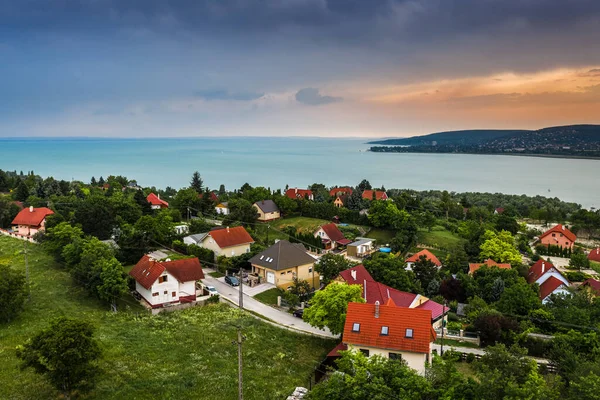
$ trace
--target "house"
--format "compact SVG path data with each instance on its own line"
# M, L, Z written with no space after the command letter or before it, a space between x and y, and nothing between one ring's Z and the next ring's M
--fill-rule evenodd
M468 274L472 275L475 272L480 268L484 266L491 268L492 267L497 267L501 269L510 269L511 265L507 263L498 263L491 259L487 259L484 263L469 263L469 270Z
M431 324L431 311L424 309L414 309L397 307L391 299L384 304L349 303L346 316L342 341L347 347L349 351L359 351L368 356L379 355L386 358L402 360L410 367L422 375L425 374L426 365L430 365L432 348L431 343L436 340L436 334Z
M255 203L253 205L256 209L258 213L257 221L265 222L278 219L281 217L279 208L274 201L270 200L263 200Z
M215 208L216 213L222 215L227 215L231 212L230 211L228 207L228 202L223 202L216 205Z
M534 264L529 268L528 274L526 278L529 284L536 283L541 286L544 282L552 276L561 281L566 285L569 286L570 284L566 277L551 263L542 259L540 259Z
M29 208L25 208L20 211L12 221L13 231L19 235L26 236L31 236L40 231L45 231L46 217L55 213L47 207L34 208L32 205Z
M558 224L552 228L542 234L539 238L540 243L547 246L552 245L558 246L564 248L570 248L572 249L576 240L576 235L569 230L565 226Z
M504 213L505 209L501 207L497 208L495 208L494 213L496 215Z
M343 195L350 195L353 193L353 189L349 187L340 187L336 188L332 188L329 193L331 197L339 197Z
M314 271L314 266L316 259L307 253L304 247L300 244L293 244L286 240L281 240L253 257L249 261L252 266L252 273L258 276L261 282L265 282L273 284L280 288L285 289L293 284L293 278L306 281L314 287L320 286L320 278L318 273Z
M203 233L193 234L185 237L183 238L183 242L188 245L192 245L201 246L202 240L208 235L208 231Z
M290 188L285 192L285 196L291 199L303 199L305 198L312 201L314 198L313 194L311 190L294 188Z
M350 245L351 241L345 238L343 233L339 229L335 223L330 223L320 227L315 233L313 237L320 237L323 243L326 250L334 249L340 246Z
M230 257L237 256L250 252L250 245L255 242L243 226L231 227L233 228L228 227L214 230L208 232L198 245L201 247L207 248L214 251L215 257L222 256Z
M587 256L588 260L595 262L600 263L600 247L599 247L590 251Z
M600 296L600 281L594 280L596 279L589 278L581 284L580 289L585 289L589 290L590 293L595 296Z
M158 261L145 254L132 269L128 274L136 280L136 290L147 303L153 308L158 308L173 304L194 302L196 299L196 281L205 278L198 258L191 258L172 261L168 259L164 261Z
M436 256L428 250L424 249L414 254L405 260L406 264L407 264L406 269L411 271L413 266L422 256L425 256L427 260L431 261L438 269L442 267L442 264Z
M214 202L215 203L219 203L219 199L217 195L213 192L211 191L210 190L209 195L210 200ZM200 193L199 195L198 193L198 198L201 199L203 198L204 193Z
M569 294L567 287L563 281L553 276L551 276L541 284L539 288L539 297L543 304L547 303L550 299L549 296L553 294Z
M351 243L347 245L347 255L351 257L361 258L366 256L370 254L375 251L374 243L374 239L366 238L362 238L358 237L356 241Z
M434 328L441 328L442 321L448 318L444 315L450 309L422 295L404 292L375 281L363 265L358 265L349 269L343 271L334 279L334 283L345 283L350 285L355 284L361 285L362 291L361 296L367 303L372 304L377 303L386 304L390 298L397 307L426 309L431 311L431 323Z
M189 232L189 226L185 224L181 224L179 225L175 225L173 228L176 234L181 235L185 234Z
M165 201L160 199L160 196L153 193L150 193L147 197L147 201L151 204L151 208L154 210L159 209L164 209L169 207L169 203Z
M337 196L333 203L335 207L341 208L346 206L348 199L348 195L339 195L341 196Z
M370 190L364 190L362 194L362 198L364 199L371 200L388 200L388 196L387 195L384 191Z

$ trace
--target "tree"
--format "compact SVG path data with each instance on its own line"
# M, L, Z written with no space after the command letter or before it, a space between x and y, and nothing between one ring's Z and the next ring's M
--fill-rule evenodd
M195 171L192 176L192 179L190 183L190 187L196 191L196 193L201 194L203 191L203 181L199 172Z
M53 255L56 260L63 261L62 253L65 247L79 239L83 238L84 234L81 228L73 226L66 222L62 222L52 228L48 228L43 238L42 245L46 251Z
M595 374L594 372L590 372L587 376L580 376L575 380L570 383L569 387L569 391L572 399L577 399L600 400L600 376Z
M510 232L506 231L502 231L499 233L489 230L484 233L484 241L480 247L480 252L479 256L481 260L492 259L497 262L504 263L509 263L512 265L520 265L522 261L521 255L515 245L514 239Z
M440 201L440 205L443 210L444 210L446 215L446 219L448 219L448 216L451 205L451 198L447 190L443 190Z
M95 236L102 240L109 239L115 225L115 216L108 199L103 196L97 195L96 196L88 197L84 199L78 204L73 217L73 223L80 225L84 233Z
M571 256L571 257L569 261L569 265L570 267L581 271L583 269L589 269L590 267L590 262L586 255L582 252L574 252Z
M368 180L364 179L359 183L359 184L357 187L358 191L362 194L363 191L368 190L372 190L372 187Z
M422 288L428 288L429 284L435 279L438 273L436 265L424 255L422 255L413 265L412 269L416 277L420 282Z
M304 311L303 319L310 324L321 329L328 327L332 334L337 335L342 333L345 321L348 303L353 302L362 303L366 302L361 298L362 290L360 285L332 284L317 292L311 300L311 306Z
M512 235L516 235L519 229L519 225L515 218L509 216L505 214L501 214L497 217L495 227L497 231L509 231Z
M116 302L119 297L127 292L128 288L128 283L127 278L124 273L122 265L114 258L110 259L102 259L96 263L96 268L100 271L100 284L97 288L99 298L110 303L113 311L117 311L117 306Z
M92 176L90 183L91 186L96 186L97 184L97 182L94 176Z
M52 385L61 392L68 400L75 389L84 391L93 387L93 380L97 370L96 362L101 354L98 344L93 337L94 329L90 323L64 317L60 317L52 321L49 327L40 332L21 346L17 346L17 356L21 361L20 369L33 368L35 372L46 376Z
M0 264L0 275L2 278L0 281L0 322L9 322L21 312L27 295L26 279L24 274L5 265Z
M143 215L148 215L152 214L152 210L151 206L143 192L140 190L136 190L133 199L140 207Z
M449 272L455 274L467 271L469 259L467 254L465 251L463 246L459 245L453 248L447 256L445 261L444 266Z
M233 199L228 202L228 206L230 210L230 214L226 215L223 221L223 224L228 225L238 222L244 224L248 224L255 223L258 217L258 213L255 207L248 200L242 199Z
M537 291L534 286L528 284L523 280L503 291L496 306L499 311L506 314L527 316L532 311L541 307L541 303Z
M414 272L405 270L405 265L402 258L383 253L377 253L372 255L369 259L364 261L363 264L375 281L385 284L399 290L408 292L419 289L415 283Z
M218 192L219 196L222 196L226 194L226 191L224 183L223 185L222 183L219 187L219 188Z
M22 179L17 187L15 195L15 199L22 202L25 202L29 196L29 189L25 182Z
M296 296L302 300L307 298L311 291L311 285L305 280L301 280L297 277L294 277L292 285L289 288L288 292Z
M330 281L337 277L339 273L349 268L354 265L347 259L341 255L337 255L332 253L328 253L323 255L315 265L315 271L319 273L322 278L325 285L329 284Z
M504 343L511 342L513 334L520 332L520 328L518 322L511 318L504 316L497 312L492 310L488 310L477 317L474 324L475 328L479 331L480 339L482 347L494 345L499 342Z
M188 216L188 208L193 209L190 211L194 212L201 209L201 200L198 193L196 192L194 188L188 188L179 190L173 199L170 205L177 209L184 215Z

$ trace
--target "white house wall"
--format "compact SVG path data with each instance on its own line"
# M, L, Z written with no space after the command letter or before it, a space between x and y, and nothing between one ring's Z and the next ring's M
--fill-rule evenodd
M552 269L543 274L542 276L538 278L535 283L536 283L541 286L544 282L552 276L553 276L568 286L569 284L568 280L562 275L553 268Z
M424 376L425 372L426 354L395 350L390 350L358 345L349 345L352 349L358 351L361 349L369 350L369 356L379 355L385 358L389 358L389 353L396 353L401 354L403 360L406 362L407 366L417 371L420 374ZM431 361L431 356L429 358Z
M151 305L159 305L161 304L179 301L179 283L176 278L171 275L166 271L161 276L167 275L167 281L162 283L158 283L158 278L149 290L145 288L136 281L136 289L141 296ZM153 296L152 293L158 293L158 296ZM175 296L172 296L172 292L175 292Z
M554 294L569 295L570 293L564 286L560 286L549 295L546 298L542 299L542 304L546 304L550 299L551 295Z

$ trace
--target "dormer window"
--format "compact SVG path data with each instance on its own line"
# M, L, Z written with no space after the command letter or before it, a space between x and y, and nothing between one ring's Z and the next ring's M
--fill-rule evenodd
M160 276L158 280L158 283L162 283L167 281L168 276L166 275L162 276Z
M352 332L360 332L360 323L353 323L352 330Z
M388 328L389 330L388 326L382 326L381 329L381 333L379 334L386 336L388 335Z
M407 328L405 332L405 337L408 338L413 338L413 329L409 328Z

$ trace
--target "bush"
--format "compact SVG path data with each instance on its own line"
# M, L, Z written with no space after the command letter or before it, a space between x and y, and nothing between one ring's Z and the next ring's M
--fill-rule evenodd
M582 282L589 278L589 275L579 271L570 271L565 274L568 280L572 282Z
M450 322L455 322L460 321L460 317L458 317L456 313L453 312L449 312L447 315L449 323Z
M519 345L527 349L530 356L544 358L548 356L548 353L552 346L551 341L547 340L540 339L528 336L525 337L519 341Z
M462 325L460 322L450 321L452 322L448 322L447 327L448 330L457 331L461 330L462 329Z
M220 301L220 296L218 295L213 295L215 296L211 296L206 300L205 304L218 304Z
M476 360L475 355L476 354L471 353L468 353L466 357L466 361L467 363L471 363Z

